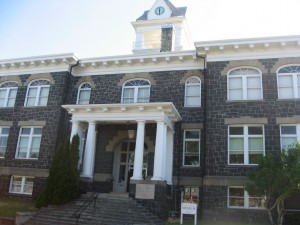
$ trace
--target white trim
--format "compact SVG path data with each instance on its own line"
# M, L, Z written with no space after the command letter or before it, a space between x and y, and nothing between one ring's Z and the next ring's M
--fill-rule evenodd
M79 102L81 99L80 100L80 95L81 91L88 91L89 89L90 93L90 97L91 95L92 88L91 83L87 82L83 82L83 84L82 82L78 88L78 90L76 104L79 104ZM90 86L90 88L81 89L83 88L81 87L85 84L89 84ZM89 100L90 102L90 99Z
M15 159L19 159L28 160L28 159L32 160L32 159L36 160L40 157L34 158L30 158L30 149L31 151L33 137L40 137L41 141L42 139L42 134L34 134L34 129L37 128L42 129L43 132L43 127L39 126L23 126L21 127L20 127L18 139L17 147L15 155ZM20 158L18 157L19 153L19 148L21 137L28 137L28 142L27 146L26 157L24 158ZM26 128L29 129L30 129L30 134L22 135L22 129ZM40 145L39 147L39 152L40 150Z
M245 187L241 186L228 186L227 189L227 206L228 208L243 209L256 209L263 210L266 208L264 207L250 207L249 204L249 199L252 198L260 198L258 197L254 197L249 195L249 194L245 189ZM229 192L230 188L236 188L243 189L244 195L243 197L244 201L244 206L230 206L230 197ZM263 198L265 197L260 197ZM234 197L233 195L232 197Z
M191 77L189 77L185 82L185 90L184 103L184 107L192 108L193 107L201 107L201 79L199 77L193 76ZM187 96L187 91L188 87L192 87L190 86L198 86L200 87L199 100L199 105L187 105L187 97L199 97L197 96ZM194 78L198 80L199 80L199 84L194 84L196 83L191 84L187 84L187 82L191 79L193 79Z
M43 88L49 88L48 96L47 97L47 104L45 106L47 106L48 102L49 95L50 91L50 82L48 79L44 79L40 78L42 79L37 79L33 80L28 84L27 89L24 105L26 107L44 106L45 105L40 105L39 101L41 96L40 96L42 87ZM29 90L31 89L37 89L36 95L35 97L35 101L34 105L32 105L28 106L28 98ZM49 85L45 85L31 86L32 83L36 81L43 81L41 80L49 82Z
M24 176L12 175L10 180L9 193L18 194L28 195L32 195L32 191L31 193L28 193L24 192L25 184L25 180L28 178L33 178L34 180L34 177L28 176ZM16 192L12 191L13 182L13 178L15 177L20 177L22 178L21 182L20 186L21 184L21 187L20 192ZM32 184L32 190L34 185L35 184Z
M182 165L184 167L189 167L193 168L196 167L200 167L200 160L201 146L201 130L199 129L188 129L184 130L183 150L183 154ZM199 164L197 165L185 165L185 161L186 145L186 140L187 142L191 141L196 142L196 140L199 144L198 158L198 162ZM199 133L199 137L198 139L194 138L186 138L186 132L188 131L198 131Z
M232 165L241 166L248 165L255 166L258 164L250 164L249 161L249 138L257 137L258 138L263 138L263 156L265 156L265 136L264 125L260 124L241 124L239 125L229 125L228 128L228 139L227 143L228 161L228 165ZM230 139L231 137L236 138L243 138L243 145L244 150L243 151L244 159L244 163L240 164L234 163L230 163ZM250 127L262 127L262 131L263 133L262 135L256 134L258 135L249 135L248 132L248 128ZM233 127L238 127L243 128L243 134L239 135L230 135L230 128Z
M262 73L258 68L249 66L244 66L240 67L236 67L228 71L227 76L227 100L230 101L243 101L247 100L254 101L259 101L263 100L263 88L262 77ZM229 84L229 80L232 78L241 78L242 80L242 88L241 86L242 92L242 99L230 99ZM260 92L261 98L257 99L249 99L248 95L247 78L250 78L248 77L258 78L259 76L260 82L260 87L256 88L254 89L258 89L260 88ZM234 75L230 75L230 73L236 70L243 69L249 69L247 68L255 70L259 73L257 74L246 74Z
M281 149L285 149L284 148L282 141L282 138L286 137L289 138L296 138L298 142L300 139L300 124L280 124L280 143ZM296 133L294 134L282 134L282 126L284 126L295 127L296 129Z

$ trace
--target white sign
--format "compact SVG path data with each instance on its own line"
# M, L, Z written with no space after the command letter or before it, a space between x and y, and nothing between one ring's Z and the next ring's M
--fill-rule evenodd
M197 225L197 204L189 203L182 203L181 206L181 220L180 224L184 223L183 222L183 214L185 214L194 215L195 217L194 221L194 225Z

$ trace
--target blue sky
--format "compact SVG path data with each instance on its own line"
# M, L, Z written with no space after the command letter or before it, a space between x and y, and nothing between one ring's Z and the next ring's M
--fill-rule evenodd
M41 55L73 52L81 58L114 55L130 54L134 37L134 31L130 22L136 20L143 12L151 7L155 0L0 0L0 59L14 58ZM194 41L214 40L239 38L286 35L300 35L300 15L299 11L300 5L300 0L171 0L175 6L188 6L187 17L192 35Z

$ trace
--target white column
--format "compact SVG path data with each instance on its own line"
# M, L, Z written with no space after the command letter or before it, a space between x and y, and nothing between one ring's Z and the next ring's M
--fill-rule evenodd
M95 148L96 135L96 131L95 130L96 126L95 121L90 121L88 126L88 130L86 142L85 151L84 157L83 168L81 176L86 177L93 177L94 167Z
M72 123L71 133L70 137L70 141L72 141L73 136L77 134L78 134L79 126L79 121L71 121Z
M137 131L136 143L134 159L134 168L133 175L131 178L131 179L136 180L142 180L143 178L142 174L143 166L144 143L145 125L145 121L136 121L138 122Z
M164 173L165 173L164 170L163 171L165 160L164 162L165 156L165 146L166 134L166 130L165 123L162 121L158 121L157 124L156 139L155 150L154 163L154 167L153 176L151 180L159 180L163 181L165 180Z
M167 132L167 139L166 156L166 162L165 160L166 168L166 178L167 184L172 185L173 171L173 148L174 132L170 129L168 129Z

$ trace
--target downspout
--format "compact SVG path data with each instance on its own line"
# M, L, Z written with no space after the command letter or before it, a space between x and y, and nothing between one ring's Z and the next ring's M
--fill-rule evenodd
M203 90L204 88L203 95L203 100L204 98L203 105L203 127L202 138L203 136L202 145L204 150L203 152L203 156L201 172L201 195L200 199L202 203L202 209L203 207L204 186L204 180L206 169L205 163L206 161L206 133L207 121L206 117L207 113L206 107L207 108L206 104L207 100L207 79L208 71L206 68L206 58L205 56L201 56L196 53L196 57L202 59L203 59L204 66L202 70L200 70L202 73L204 77Z

